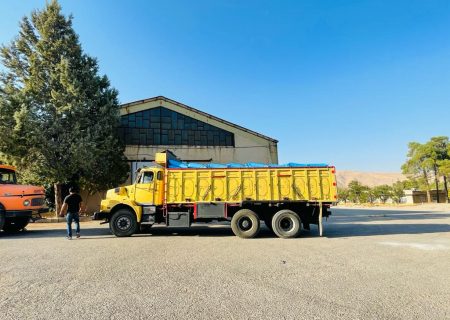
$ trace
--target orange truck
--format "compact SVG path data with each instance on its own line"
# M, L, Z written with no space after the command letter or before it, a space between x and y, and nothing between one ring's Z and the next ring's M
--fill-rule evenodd
M45 191L43 187L28 185L19 185L17 182L15 167L7 165L0 164L0 230L3 230L7 232L16 232L22 230L27 226L31 219L36 217L41 213L49 211L45 204Z

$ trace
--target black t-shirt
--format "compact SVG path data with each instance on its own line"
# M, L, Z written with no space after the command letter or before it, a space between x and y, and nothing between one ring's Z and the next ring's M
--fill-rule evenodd
M68 195L64 200L64 204L65 202L68 206L68 208L67 212L70 213L78 213L80 209L80 204L82 201L82 199L80 195L75 193Z

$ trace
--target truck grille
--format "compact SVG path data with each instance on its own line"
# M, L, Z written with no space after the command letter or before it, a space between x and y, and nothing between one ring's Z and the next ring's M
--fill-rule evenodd
M33 198L31 201L31 206L42 206L44 203L44 198Z

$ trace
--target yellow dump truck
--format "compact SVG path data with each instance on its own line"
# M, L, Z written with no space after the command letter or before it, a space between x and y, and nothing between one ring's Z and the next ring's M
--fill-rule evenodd
M170 152L156 153L155 165L139 170L134 184L115 188L107 191L106 197L101 203L101 210L93 215L95 220L105 220L109 222L112 233L118 236L130 236L138 231L140 227L162 224L168 227L190 227L193 222L207 222L230 221L233 234L243 238L253 238L260 232L261 221L280 238L292 238L298 235L302 227L308 229L310 224L317 224L322 236L322 218L330 215L330 207L337 199L335 168L324 164L305 164L269 165L252 163L248 164L202 164L181 162Z

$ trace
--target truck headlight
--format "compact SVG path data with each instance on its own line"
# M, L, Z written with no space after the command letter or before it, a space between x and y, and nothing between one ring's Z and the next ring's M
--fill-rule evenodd
M30 201L29 200L25 200L23 203L24 206L29 206L30 205Z

